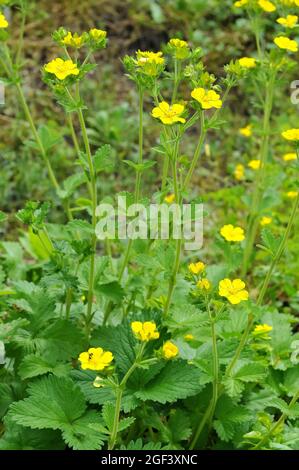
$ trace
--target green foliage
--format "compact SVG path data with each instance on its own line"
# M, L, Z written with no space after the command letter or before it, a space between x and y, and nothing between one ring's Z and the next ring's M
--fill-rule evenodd
M0 30L0 80L9 86L0 127L1 178L0 186L0 450L133 450L236 449L299 450L299 418L298 247L297 186L298 158L285 159L283 154L299 152L297 143L283 139L282 131L298 127L289 89L296 72L296 59L273 44L273 38L285 33L270 12L261 12L260 5L235 8L231 0L131 1L128 9L121 0L110 2L87 2L82 23L82 5L67 1L67 23L81 36L82 44L63 44L68 30L56 24L61 15L52 15L57 2L40 1L38 10L35 1L7 2L13 9L13 29L20 35L17 41L10 25ZM100 202L116 206L120 195L127 198L119 216L127 215L130 222L135 218L129 212L135 203L142 204L148 216L151 203L169 202L172 198L191 205L193 222L196 204L204 202L204 242L201 249L190 251L172 235L166 239L123 240L118 225L116 237L99 241ZM76 71L63 78L43 67L45 36L37 25L53 23L57 28L52 37L58 58L73 60ZM220 297L219 281L243 279L250 300ZM152 110L163 101L185 105L179 121L165 124ZM194 97L194 87L218 93L224 106L208 109ZM156 334L146 340L132 331L132 322L155 322ZM221 226L229 224L244 229L244 240L228 241L221 234ZM95 17L109 18L109 31L113 31L113 42L106 33L86 31L106 24L94 24ZM131 50L134 44L145 51L159 52L153 60ZM205 263L204 271L195 274L187 265L201 261ZM242 67L241 56L256 58L253 68ZM170 37L185 40L182 49L169 41ZM262 166L255 171L248 162L260 158ZM283 15L296 13L291 5L284 5ZM295 39L297 28L289 29L286 34ZM18 21L26 13L24 33ZM167 228L172 228L177 216L171 215ZM126 76L120 72L120 50ZM207 278L211 287L204 289L203 280Z
M163 370L151 381L147 384L145 389L137 392L136 396L142 400L149 400L156 401L160 403L174 402L179 399L183 399L194 395L200 391L201 387L199 384L200 376L200 371L183 361L177 361L165 366Z
M100 415L94 411L86 411L86 405L84 397L80 390L70 379L60 378L51 376L42 379L32 384L29 388L29 397L11 405L9 415L13 421L20 425L34 429L46 429L61 430L64 441L71 447L77 450L90 450L99 448L103 443L101 434L93 427L100 419Z

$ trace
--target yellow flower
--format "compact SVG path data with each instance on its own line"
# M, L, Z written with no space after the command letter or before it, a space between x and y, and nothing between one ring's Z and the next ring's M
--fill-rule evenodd
M258 3L261 8L266 12L274 12L276 9L275 5L273 3L268 0L259 0Z
M294 141L299 141L299 129L297 128L293 129L292 129L282 132L282 136L287 140Z
M85 43L85 39L84 36L80 36L76 33L73 34L70 32L69 31L62 41L63 44L67 46L76 47L74 48L79 48Z
M197 275L198 274L204 271L205 267L205 264L203 262L199 261L195 263L190 263L188 267L189 271L192 273Z
M295 199L298 195L298 192L296 191L291 191L287 192L286 196L291 199Z
M277 23L278 23L287 28L294 28L296 25L298 21L298 16L296 15L287 15L287 17L286 18L282 17L277 19Z
M91 348L86 352L81 353L78 358L81 363L81 368L84 370L88 369L98 371L102 370L109 366L113 359L113 354L109 351L105 352L102 348Z
M169 44L177 48L184 48L188 47L188 43L186 41L175 38L171 39L170 38Z
M238 304L242 301L248 300L249 295L247 290L245 290L245 284L241 279L236 279L232 281L227 278L219 282L219 295L228 299L231 304Z
M163 355L164 358L169 360L174 358L179 354L179 350L177 346L173 343L170 341L166 341L163 345L162 349Z
M254 170L256 170L260 169L261 165L261 161L256 159L251 160L248 164L248 168L249 167Z
M208 290L206 291L210 290L211 286L211 284L209 280L205 278L200 280L197 283L197 287L201 290Z
M216 108L218 109L222 107L222 102L220 98L220 95L213 90L208 91L203 88L195 88L191 93L192 98L193 98L200 103L202 109L207 109Z
M295 153L286 153L288 154L284 154L283 159L285 161L289 161L296 160L297 158L297 154Z
M250 124L245 127L239 129L239 133L243 136L246 137L250 137L252 134L252 125Z
M177 122L184 123L187 121L183 118L181 116L185 109L184 105L180 104L176 104L170 105L166 102L164 101L160 103L158 107L153 108L152 112L152 116L161 120L163 124L170 125L177 123Z
M9 24L5 17L1 12L0 14L0 29L3 29L8 27L9 25Z
M71 60L64 60L60 58L57 58L46 64L44 68L46 72L53 74L60 80L64 80L66 78L71 75L77 75L79 74L79 70L76 64Z
M241 67L248 68L252 68L256 67L256 59L247 57L243 57L239 59L239 63Z
M267 324L260 324L255 327L252 334L256 337L260 337L264 339L269 339L268 336L268 335L273 329L273 327Z
M245 170L244 165L240 164L237 164L234 171L234 175L237 180L242 180L244 178L244 174Z
M287 50L293 52L297 52L298 50L298 45L296 41L294 40L292 40L284 36L279 36L274 39L274 42L279 48Z
M236 227L231 224L226 224L228 225L225 225L221 228L220 233L222 236L226 241L235 242L240 242L244 240L245 239L244 230L240 227Z
M147 341L158 339L160 335L159 336L159 332L156 329L156 324L157 323L148 321L143 323L139 321L135 321L131 323L131 328L136 338L144 342L149 342Z
M272 218L273 217L263 216L260 221L260 225L263 226L268 225L272 223Z
M194 336L191 334L186 334L184 337L184 338L186 341L190 341L194 340Z
M187 42L186 41L175 38L172 39L171 38L168 44L174 51L174 55L176 59L181 60L185 59L188 56L189 52L189 47Z
M102 40L100 39L105 39L107 37L107 33L106 31L94 28L89 31L89 36L90 34L91 38L97 41Z
M174 202L175 198L175 194L170 194L166 196L165 195L164 201L168 204L172 204Z
M140 51L140 50L136 52L137 60L136 62L138 67L147 75L154 76L158 75L160 72L166 60L162 57L163 53L160 51L156 53L149 51Z
M247 5L249 2L249 0L239 0L235 2L234 5L235 7L240 8Z

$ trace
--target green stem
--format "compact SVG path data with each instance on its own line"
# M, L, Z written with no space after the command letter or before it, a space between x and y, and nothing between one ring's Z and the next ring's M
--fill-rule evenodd
M176 241L175 256L175 260L168 288L168 292L164 308L163 315L165 318L168 314L173 294L175 288L177 275L179 270L181 254L182 244L182 237L179 233L179 237ZM181 206L181 192L178 184L177 171L177 160L179 149L179 139L177 138L174 150L174 154L172 158L173 182L175 198L175 201L177 205Z
M175 101L177 96L178 88L180 83L181 67L181 62L176 59L174 59L174 85L172 97L172 105Z
M143 342L140 347L139 351L137 354L134 362L127 372L123 378L121 382L117 387L116 392L116 398L114 418L111 434L109 441L108 450L113 450L117 439L118 430L119 426L119 419L121 407L121 403L124 390L127 382L130 377L137 367L138 368L141 361L146 346L146 342Z
M90 183L92 202L92 222L93 234L91 240L91 246L90 267L89 272L88 293L88 297L86 319L86 331L89 335L91 320L92 322L93 314L92 310L93 304L94 286L95 268L95 264L96 248L97 240L95 231L96 227L96 216L97 198L96 175L93 163L91 151L88 137L83 113L81 108L78 109L78 115L84 144L89 168ZM79 89L77 86L77 93L79 99L80 97L79 93Z
M237 349L233 357L226 370L225 376L228 377L231 373L240 357L241 353L247 342L247 340L251 331L254 320L254 318L252 314L248 314L248 320L246 328L244 331Z
M263 135L260 153L260 168L257 176L252 198L251 206L248 224L246 242L244 251L242 271L242 277L246 276L259 224L260 205L264 194L264 185L266 173L266 167L269 149L270 127L270 121L273 104L274 86L275 84L276 72L272 71L271 76L266 86L266 94L264 114L263 125Z
M70 312L72 303L72 288L67 288L66 295L66 303L65 316L66 320L69 320L70 316Z
M201 127L200 136L194 155L188 172L185 178L182 189L183 193L187 188L188 187L192 177L195 169L197 165L204 142L206 134L205 124L205 120L204 111L201 111L200 116Z
M287 227L285 231L275 256L273 259L268 272L265 278L258 297L257 301L257 305L261 305L264 299L265 294L268 288L273 272L283 253L287 242L290 235L291 230L295 221L295 217L299 206L299 192L294 203Z
M260 30L258 22L259 22L259 17L257 16L253 17L255 18L251 18L252 28L254 32L256 44L258 55L260 62L264 61L263 60L263 52L261 46L261 39Z
M168 175L169 167L169 157L167 152L164 156L163 167L162 173L161 192L161 203L163 197L166 185Z
M219 392L219 362L217 344L217 339L215 325L215 319L212 315L209 304L208 302L207 306L211 323L212 352L213 360L213 385L212 398L206 411L199 423L193 438L190 446L190 450L194 449L199 438L203 430L207 423L211 424L217 404Z
M287 413L283 413L278 420L271 428L263 437L253 448L253 450L258 450L275 432L279 427L283 425L288 416L288 414ZM299 398L299 390L293 397L288 406L288 409L291 410L294 405L295 405Z
M73 143L76 151L78 157L80 154L80 148L73 124L72 117L70 113L67 113L67 119L69 126Z

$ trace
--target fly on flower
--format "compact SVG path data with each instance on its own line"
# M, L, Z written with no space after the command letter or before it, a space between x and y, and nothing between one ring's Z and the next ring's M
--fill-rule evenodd
M101 371L109 366L113 360L113 354L109 351L105 351L101 347L97 348L91 348L86 352L82 352L79 356L79 360L81 364L81 368L84 370L88 370Z

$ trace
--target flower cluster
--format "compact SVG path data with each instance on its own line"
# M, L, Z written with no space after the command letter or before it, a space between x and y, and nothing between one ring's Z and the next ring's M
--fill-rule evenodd
M137 339L143 342L147 342L149 341L158 339L160 335L156 328L157 328L155 322L147 321L143 323L139 321L135 321L131 323L131 328L134 334Z
M197 275L203 272L205 268L205 264L203 262L199 261L195 263L190 263L188 267L189 271L193 274Z
M145 51L140 51L140 50L136 52L136 60L135 62L138 67L139 71L146 75L153 77L158 76L163 70L165 64L165 60L161 51L157 52Z
M182 60L187 59L190 53L190 50L187 42L183 40L175 38L169 40L168 46L170 53L172 53L175 59L180 60Z

